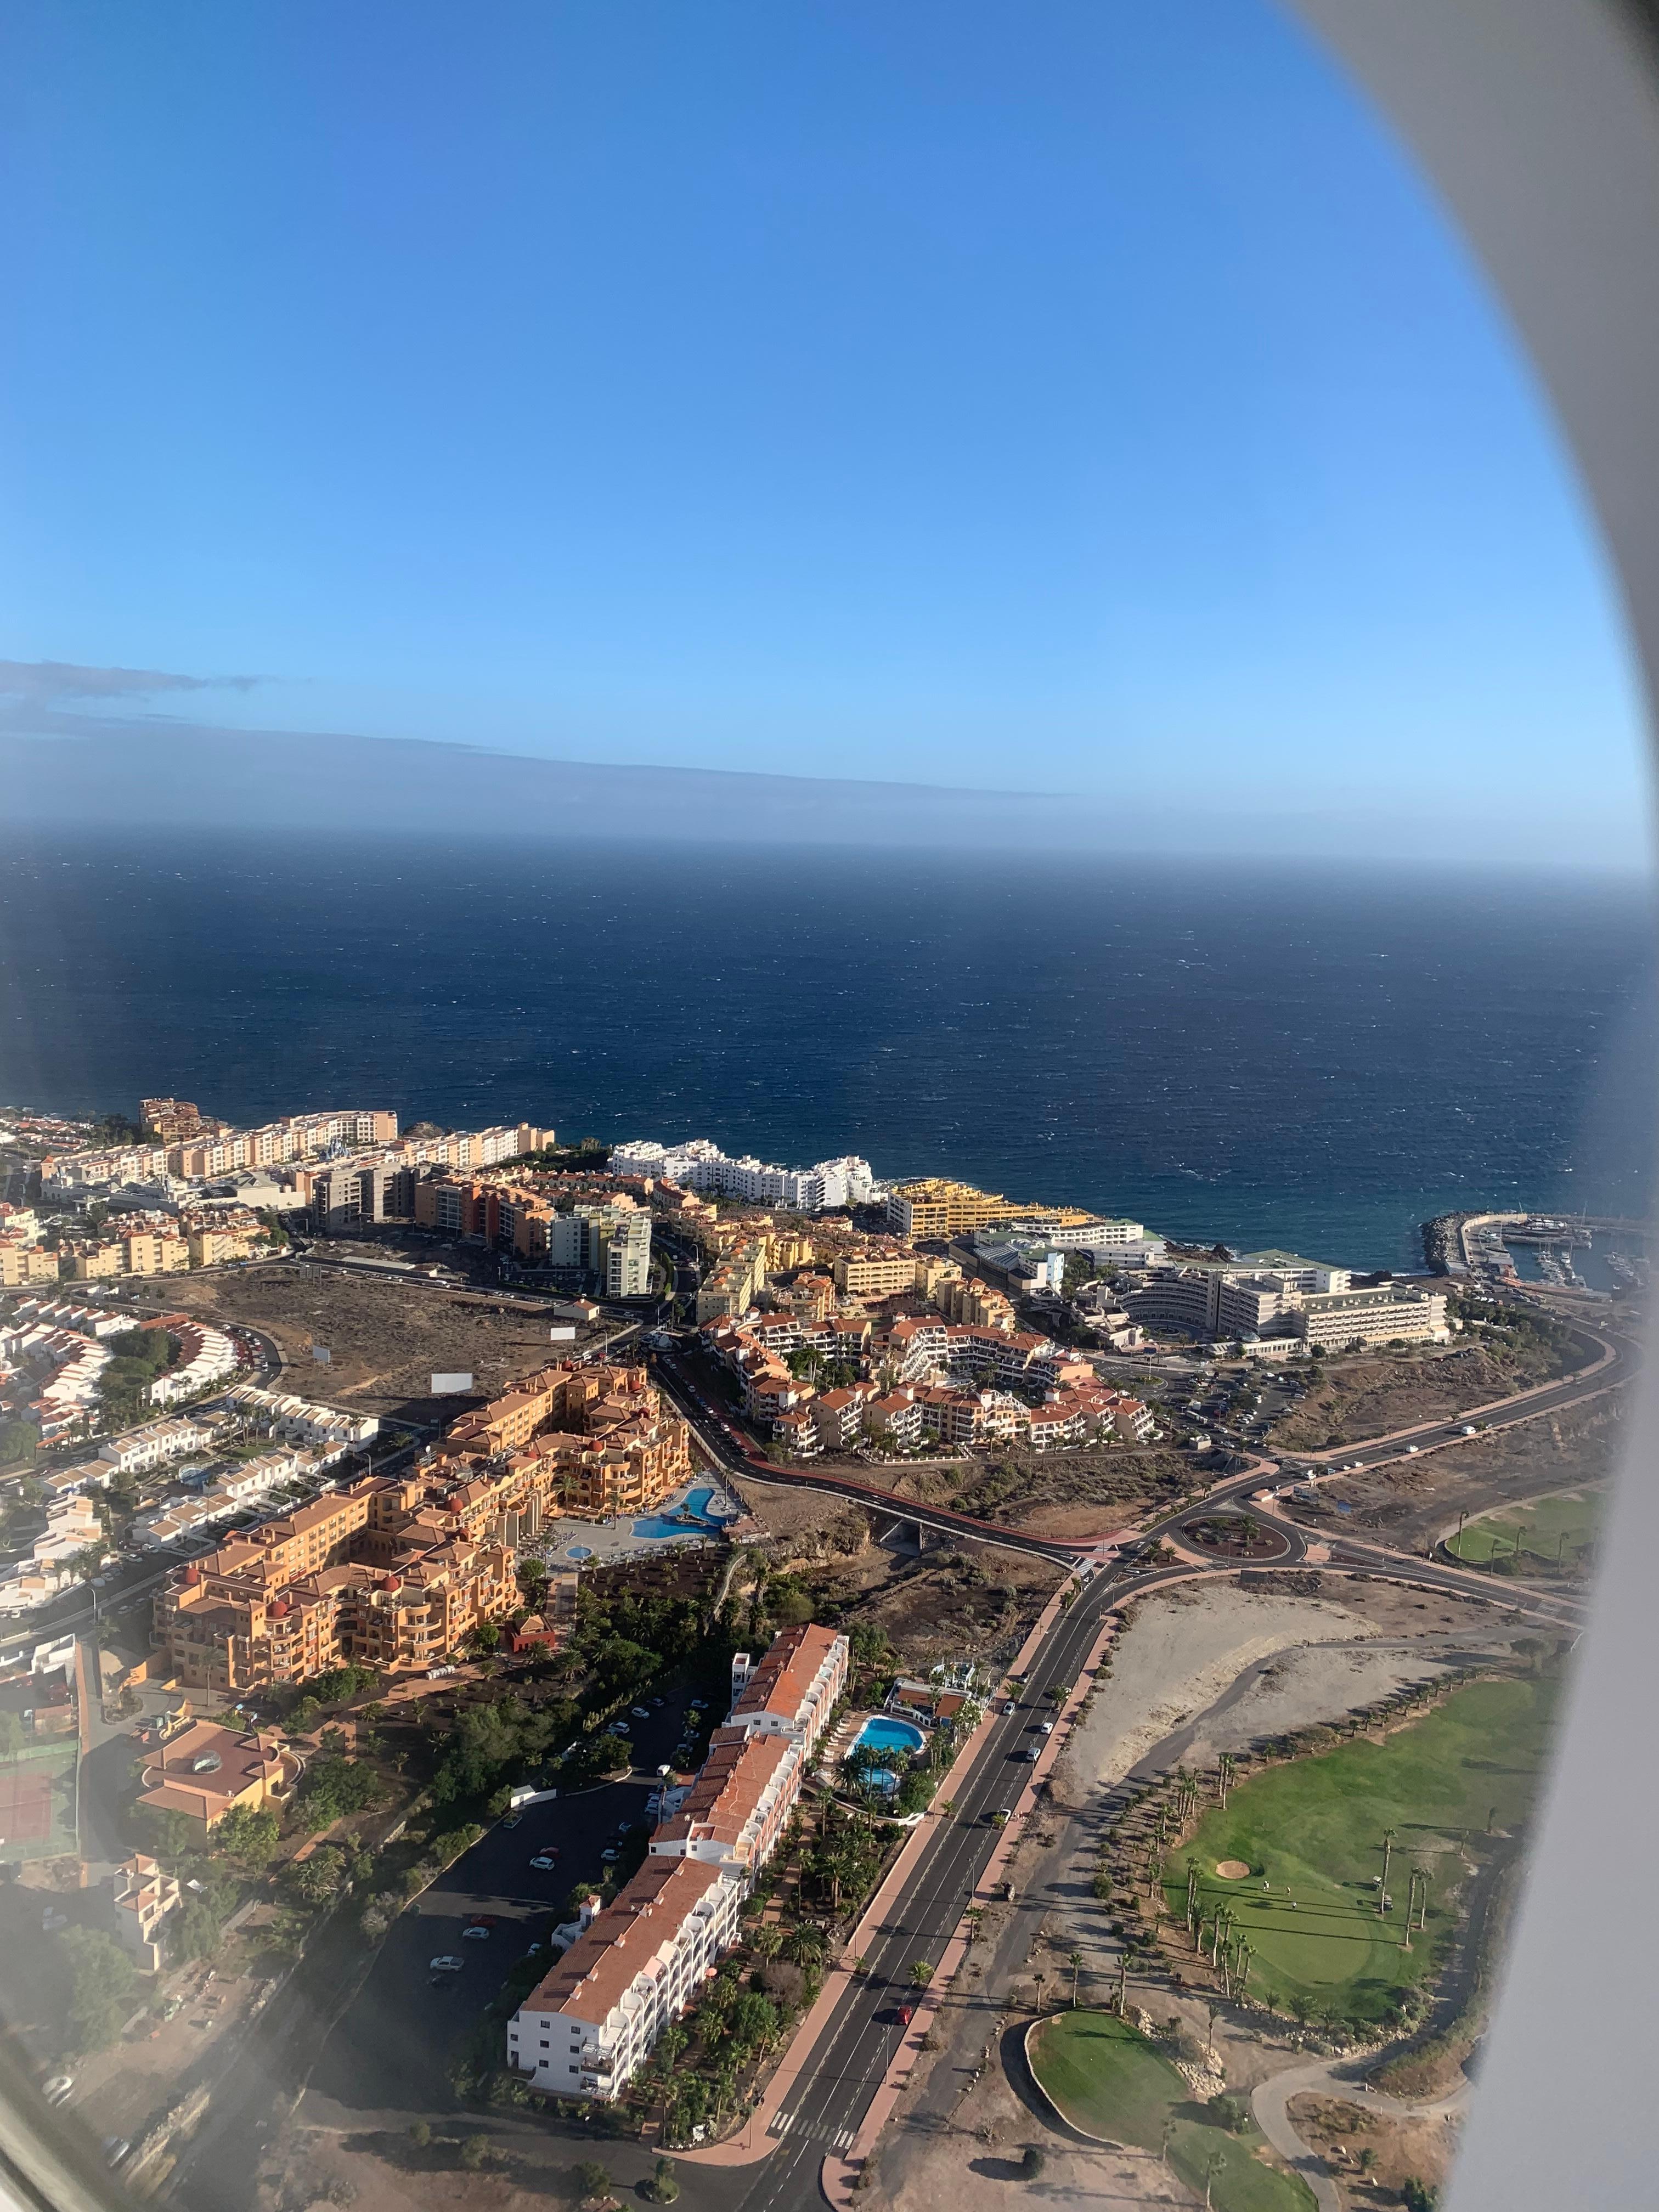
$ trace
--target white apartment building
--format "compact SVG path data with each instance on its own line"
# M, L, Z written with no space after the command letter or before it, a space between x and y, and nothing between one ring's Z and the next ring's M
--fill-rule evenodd
M275 1392L251 1383L239 1383L227 1391L220 1403L254 1425L266 1427L286 1441L315 1447L331 1454L364 1446L380 1431L377 1417L347 1413L289 1394Z
M162 1406L191 1397L234 1373L240 1364L234 1345L227 1334L204 1323L179 1324L170 1332L178 1339L183 1357L178 1365L161 1373L149 1387L149 1396L152 1405Z
M1079 1224L1042 1227L1041 1233L1045 1243L1053 1249L1102 1254L1126 1247L1142 1244L1147 1241L1144 1224L1127 1219L1100 1218Z
M197 1451L211 1452L215 1442L210 1431L188 1419L170 1419L147 1423L101 1443L97 1455L112 1474L144 1473Z
M674 1147L650 1140L635 1140L611 1148L608 1164L611 1174L660 1178L701 1194L734 1197L746 1203L781 1207L788 1211L811 1213L869 1202L878 1188L868 1163L858 1156L844 1156L802 1169L763 1163L752 1156L732 1158L708 1139L696 1139Z
M664 1820L652 1836L650 1850L654 1856L696 1859L750 1881L772 1853L798 1800L807 1756L800 1741L790 1735L753 1734L729 1724L715 1730L705 1763L673 1814Z
M550 2094L611 2100L621 2092L651 2051L664 2029L685 2009L710 1968L737 1938L746 1879L694 1858L652 1856L604 1913L584 1908L585 1929L514 2014L507 2027L507 2060L534 2087Z
M786 1735L799 1741L808 1759L847 1684L851 1649L847 1637L812 1623L783 1631L757 1662L747 1652L735 1655L732 1663L732 1702L727 1724L751 1735Z
M1445 1342L1450 1338L1446 1325L1446 1298L1443 1293L1400 1290L1387 1286L1309 1297L1290 1318L1292 1329L1310 1347L1341 1348L1352 1344L1372 1345L1395 1340Z

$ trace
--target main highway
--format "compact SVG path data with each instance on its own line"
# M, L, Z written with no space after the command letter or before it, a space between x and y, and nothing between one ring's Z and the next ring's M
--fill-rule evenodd
M914 1962L936 1964L975 1893L998 1836L997 1814L1017 1804L1030 1771L1026 1757L1048 1706L1048 1688L1076 1680L1110 1609L1146 1591L1205 1570L1231 1573L1249 1562L1204 1553L1191 1541L1191 1523L1248 1499L1282 1545L1265 1564L1279 1569L1316 1563L1324 1571L1393 1580L1444 1594L1491 1598L1491 1585L1474 1574L1345 1537L1322 1543L1276 1510L1278 1486L1292 1479L1275 1461L1257 1455L1205 1496L1135 1529L1127 1558L1115 1556L1117 1542L1070 1546L913 1501L848 1474L780 1468L759 1459L672 1357L653 1362L658 1380L691 1423L709 1460L728 1475L820 1490L961 1539L1009 1546L1080 1569L1085 1577L1031 1662L1014 1713L996 1712L965 1781L866 1951L868 1974L851 1980L771 2128L778 2143L741 2199L743 2212L778 2212L816 2200L823 2158L849 2147L896 2052ZM1639 1356L1636 1340L1617 1330L1597 1329L1597 1363L1479 1417L1487 1432L1560 1411L1628 1382ZM1468 1416L1423 1425L1343 1452L1341 1468L1373 1469L1467 1440ZM1580 1610L1571 1600L1504 1589L1504 1609L1562 1632L1577 1628ZM1334 1473L1333 1455L1294 1455L1298 1465L1320 1476ZM1188 1553L1174 1565L1160 1551L1165 1539Z

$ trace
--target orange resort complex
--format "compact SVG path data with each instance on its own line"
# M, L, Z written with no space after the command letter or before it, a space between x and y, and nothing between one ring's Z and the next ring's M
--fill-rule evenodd
M811 1624L783 1632L756 1665L741 1654L733 1665L734 1698L727 1721L714 1733L708 1760L688 1790L667 1793L646 1863L606 1910L592 1898L583 1907L574 1941L508 2023L507 2063L549 2095L610 2100L617 2096L737 1936L740 1909L755 1876L786 1827L807 1765L848 1682L849 1650L846 1637Z
M165 1648L178 1686L216 1692L254 1692L275 1683L301 1681L348 1660L392 1673L423 1669L447 1658L475 1626L500 1620L517 1606L516 1547L566 1511L594 1517L648 1510L690 1474L688 1426L663 1407L643 1368L554 1365L526 1379L505 1397L462 1415L409 1474L368 1477L238 1534L212 1554L173 1573L155 1601L155 1641Z

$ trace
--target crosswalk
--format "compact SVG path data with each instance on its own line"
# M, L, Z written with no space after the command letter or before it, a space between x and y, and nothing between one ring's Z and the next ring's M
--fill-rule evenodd
M820 2142L834 2151L843 2154L851 2148L857 2130L848 2124L832 2130L823 2124L811 2123L799 2111L780 2112L774 2116L767 2132L779 2140L792 2135L798 2140L810 2140Z

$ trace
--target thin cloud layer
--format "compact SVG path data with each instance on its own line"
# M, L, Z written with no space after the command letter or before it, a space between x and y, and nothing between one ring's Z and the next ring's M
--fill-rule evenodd
M134 701L155 695L222 689L249 690L261 679L242 675L206 678L181 673L116 667L98 667L48 660L35 662L0 659L0 699L9 710L6 718L15 725L18 710L50 709L58 704L105 700Z

